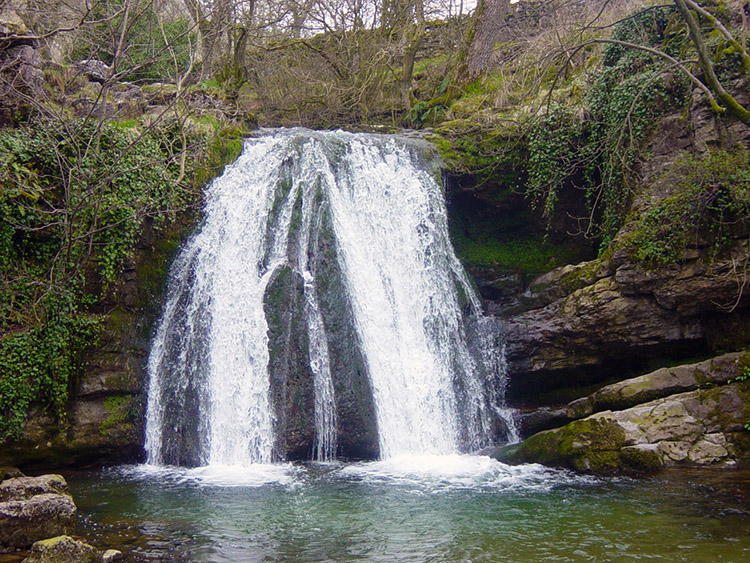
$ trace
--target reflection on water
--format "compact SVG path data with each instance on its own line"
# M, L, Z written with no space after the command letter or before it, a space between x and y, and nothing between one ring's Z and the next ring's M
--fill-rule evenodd
M644 479L599 479L533 466L509 467L484 457L457 456L415 456L374 463L257 466L252 468L211 467L191 470L142 466L68 475L81 518L79 533L96 546L121 549L130 561L258 562L357 561L463 562L526 561L750 561L750 471L672 471Z

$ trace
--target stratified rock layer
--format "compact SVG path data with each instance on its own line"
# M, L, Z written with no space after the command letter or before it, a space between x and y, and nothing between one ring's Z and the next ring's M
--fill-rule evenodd
M569 417L586 416L562 427L537 433L518 445L498 449L493 455L502 461L513 463L535 462L596 473L615 473L625 471L647 471L669 466L688 465L732 465L750 459L750 432L744 427L750 420L750 381L747 376L750 359L749 354L728 354L712 361L662 370L606 387L587 397L570 403L564 410ZM624 410L600 410L605 407L614 408L619 407Z
M645 269L631 262L624 252L617 252L612 258L558 269L534 281L524 297L527 311L517 316L501 321L506 333L506 349L511 375L511 393L517 397L528 397L542 386L548 388L570 387L634 374L646 367L651 360L694 357L714 350L740 348L750 333L750 292L742 292L742 275L737 274L735 261L746 259L749 254L747 240L737 243L733 256L711 264L702 251L689 252L680 264L654 271Z

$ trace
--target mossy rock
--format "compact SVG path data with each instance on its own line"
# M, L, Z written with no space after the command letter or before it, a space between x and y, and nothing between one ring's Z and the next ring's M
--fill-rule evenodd
M617 422L605 417L592 417L587 419L575 421L561 428L542 432L532 436L520 444L503 448L493 452L492 457L506 463L514 464L525 463L539 463L552 466L565 467L598 474L610 474L628 470L638 470L645 466L654 465L645 461L643 456L637 457L634 453L623 456L621 450L626 442L624 431Z
M69 536L64 535L39 541L33 545L28 558L24 559L25 563L101 563L102 559L101 554L92 546L80 541L75 540Z
M106 435L109 431L130 421L132 417L133 396L129 395L111 396L105 398L104 403L104 407L108 416L100 425L99 430L101 434Z

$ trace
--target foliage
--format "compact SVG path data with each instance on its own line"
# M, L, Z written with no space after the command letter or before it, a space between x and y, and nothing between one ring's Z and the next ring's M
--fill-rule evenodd
M81 351L95 342L99 329L97 317L80 314L71 295L62 295L50 295L45 300L46 321L27 331L10 334L0 341L0 437L0 443L17 435L32 403L39 403L60 420L64 421L69 387L78 372Z
M735 378L729 380L728 383L737 382L741 382L750 380L750 366L745 366L744 365L743 370L741 374Z
M587 112L585 119L553 102L531 126L529 133L529 180L525 190L534 201L542 203L545 216L551 216L560 191L568 185L585 189L591 212L585 235L601 239L601 248L605 249L621 225L630 200L635 178L634 165L645 140L651 132L656 117L685 103L689 91L687 80L670 72L662 60L648 53L609 43L603 51L604 64L600 70L591 73L585 99ZM682 35L671 30L672 9L666 6L642 11L616 25L613 34L615 38L649 44L659 44L663 48L676 49Z
M530 131L528 137L529 161L529 174L526 188L527 194L531 196L534 202L542 202L543 216L548 217L553 213L559 192L575 168L579 165L577 161L583 134L584 124L573 116L572 112L558 104L552 104L548 110Z
M634 232L629 235L623 244L630 249L633 258L649 267L660 267L680 261L687 247L709 245L714 256L730 245L738 232L746 231L750 222L750 151L737 151L713 150L702 157L684 156L676 165L673 177L664 179L675 184L675 194L647 209L634 224Z
M54 415L62 418L69 389L74 382L81 351L95 343L99 318L86 311L116 280L131 255L145 219L151 220L157 229L187 205L190 194L184 179L195 165L189 156L183 162L177 155L186 154L188 140L175 122L145 131L89 120L76 121L38 121L17 129L0 129L0 333L5 335L0 341L0 441L16 434L32 402L40 403Z
M621 21L615 26L611 38L614 40L663 49L667 54L674 55L684 46L684 33L681 28L676 26L676 9L672 6L657 6L659 7L640 9ZM631 65L640 66L654 55L644 55L643 51L639 51L619 44L610 43L606 45L603 55L603 66L608 67L614 67L624 62Z

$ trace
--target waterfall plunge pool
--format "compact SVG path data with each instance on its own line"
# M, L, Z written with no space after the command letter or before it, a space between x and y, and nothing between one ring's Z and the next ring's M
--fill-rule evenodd
M589 477L533 465L510 467L483 456L404 456L387 462L257 465L247 468L208 467L191 469L131 465L102 471L66 474L79 510L79 534L95 545L122 550L126 561L245 562L303 562L326 561L432 562L641 561L738 562L750 560L750 471L673 470L643 479Z

